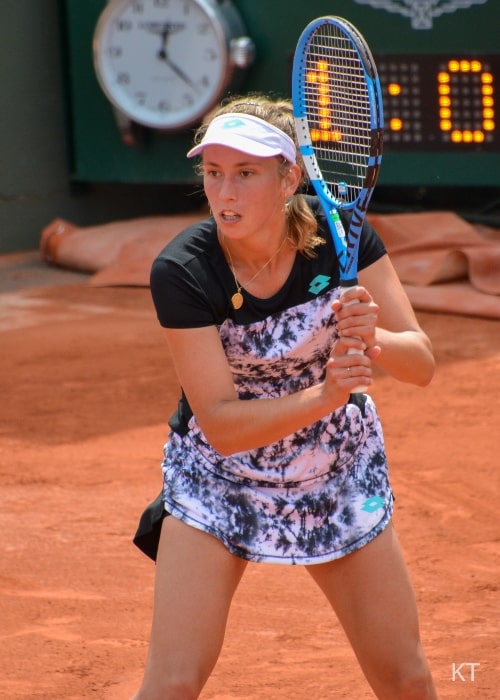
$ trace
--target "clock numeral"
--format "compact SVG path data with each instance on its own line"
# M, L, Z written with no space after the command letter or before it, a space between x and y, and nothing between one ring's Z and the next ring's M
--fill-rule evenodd
M116 46L111 46L107 49L106 53L112 58L117 58L121 56L123 52L122 47Z
M131 31L133 27L133 23L129 20L121 19L116 22L117 30L121 32Z
M129 85L130 83L130 74L127 72L121 72L117 74L117 83L120 85Z
M142 92L137 92L135 95L136 103L141 106L143 106L146 102L146 93L141 91Z
M213 61L217 60L218 56L217 52L212 48L207 48L204 53L205 56L207 60L212 61Z
M162 8L167 7L170 1L171 0L154 0L153 6Z
M138 14L143 14L144 10L144 3L140 0L135 0L132 4L132 12Z
M198 34L202 36L207 34L209 32L210 28L210 23L208 22L198 23Z
M185 93L183 96L183 100L185 104L190 106L194 104L194 99L193 95L189 93Z
M159 112L166 112L170 111L170 106L168 102L164 100L162 100L158 103L157 108Z

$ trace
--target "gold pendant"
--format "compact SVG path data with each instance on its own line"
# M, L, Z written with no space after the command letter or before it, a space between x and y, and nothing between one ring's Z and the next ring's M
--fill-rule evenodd
M237 310L241 308L244 302L244 300L243 296L240 291L238 291L232 295L231 300L234 309Z

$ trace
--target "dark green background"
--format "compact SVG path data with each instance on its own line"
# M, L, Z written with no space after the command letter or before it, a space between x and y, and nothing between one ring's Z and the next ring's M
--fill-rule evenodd
M328 13L346 17L361 30L374 53L460 53L500 53L500 1L494 0L434 18L432 30L414 30L408 17L359 4L352 0L312 0L308 2L289 0L233 0L258 48L256 61L246 78L242 90L272 92L284 95L290 95L290 62L297 40L304 26L314 18ZM184 157L192 138L192 131L174 134L149 133L141 146L134 148L124 146L117 131L112 111L97 82L92 63L92 36L100 13L105 5L104 0L65 0L65 36L67 43L70 127L71 177L76 181L86 182L189 183L194 179L191 163ZM500 153L473 152L463 153L385 153L379 185L500 185ZM500 89L496 84L498 102Z
M63 217L83 227L133 217L171 214L199 207L198 183L173 184L193 175L184 155L191 133L172 137L153 136L141 152L132 152L120 142L109 106L96 81L92 64L91 40L96 22L105 0L0 0L0 82L2 89L0 116L0 253L37 248L42 228L56 217ZM500 53L500 0L490 0L485 4L436 18L432 31L411 32L410 19L358 4L351 0L300 0L235 0L258 47L258 59L245 88L287 90L290 54L305 23L322 14L341 14L356 23L377 52L417 51L432 53L444 49ZM460 157L413 154L402 156L385 152L381 176L370 209L391 212L437 208L452 209L466 217L500 226L500 153L471 154Z

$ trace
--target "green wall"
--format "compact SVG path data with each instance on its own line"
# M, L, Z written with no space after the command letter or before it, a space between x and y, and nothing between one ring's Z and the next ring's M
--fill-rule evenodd
M278 93L283 96L290 96L292 58L298 37L307 23L322 15L337 14L350 20L364 35L377 59L385 54L430 56L432 63L421 66L421 78L426 80L421 108L435 130L438 123L437 83L435 74L436 54L455 58L487 53L494 53L496 74L500 72L498 28L500 24L500 0L484 0L467 8L448 7L455 10L438 15L438 7L428 30L417 30L409 14L410 3L399 2L397 6L404 13L387 11L387 7L376 7L374 0L311 0L305 3L298 0L233 0L244 21L248 33L256 44L256 60L243 79L242 90ZM107 0L64 0L66 11L65 33L68 46L68 69L71 84L70 99L72 107L72 178L79 182L189 183L193 178L192 164L184 157L192 139L192 129L168 135L151 129L139 147L129 148L121 141L110 105L98 84L93 66L91 46L95 26ZM493 147L459 146L448 151L434 146L435 142L418 145L406 152L386 146L377 191L383 186L441 187L446 186L500 186L500 139L497 134ZM190 48L186 38L186 52Z
M180 211L193 203L192 198L179 197L177 188L103 184L77 185L70 182L68 115L65 96L66 60L61 39L61 13L59 0L0 0L0 82L1 88L0 109L0 254L37 248L41 229L56 217L63 217L83 226L123 218Z

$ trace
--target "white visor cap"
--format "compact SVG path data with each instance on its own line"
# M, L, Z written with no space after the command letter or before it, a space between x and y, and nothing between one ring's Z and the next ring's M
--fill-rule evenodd
M280 129L257 117L238 113L227 113L214 118L208 127L202 141L191 149L187 154L189 158L200 155L205 147L209 145L220 145L229 147L247 154L262 157L269 157L281 155L290 163L296 163L296 148L292 139Z

